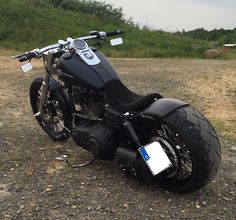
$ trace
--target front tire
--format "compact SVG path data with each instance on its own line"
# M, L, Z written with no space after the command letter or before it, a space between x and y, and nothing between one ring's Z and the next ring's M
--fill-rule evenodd
M201 114L192 108L190 107L183 107L176 110L164 118L158 126L152 128L152 139L157 138L159 142L161 142L167 154L170 158L174 167L170 170L162 173L157 179L164 187L171 191L183 193L194 191L201 188L214 178L220 165L221 157L221 149L218 137L214 129L208 120Z
M65 101L61 95L54 91L49 91L49 92L45 106L43 108L43 112L41 115L37 116L36 115L36 119L44 131L55 141L61 141L65 140L69 138L70 132L72 125L72 117L70 111L67 106ZM30 88L30 99L31 105L34 115L39 112L39 103L41 95L41 88L43 80L43 78L37 78L33 80L33 81Z

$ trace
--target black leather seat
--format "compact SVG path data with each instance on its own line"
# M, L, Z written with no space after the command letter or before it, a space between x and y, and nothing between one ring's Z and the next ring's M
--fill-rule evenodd
M149 105L155 100L153 99L159 99L163 97L161 95L157 93L153 93L145 96L139 95L135 93L130 90L119 80L113 80L108 82L104 85L104 90L108 99L108 101L111 106L115 108L122 113L124 113L130 111L140 111L142 110Z

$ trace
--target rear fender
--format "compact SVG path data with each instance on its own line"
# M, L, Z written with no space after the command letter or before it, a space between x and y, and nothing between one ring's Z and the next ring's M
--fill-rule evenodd
M143 115L146 116L154 118L162 118L166 116L174 111L179 108L185 106L189 106L189 104L179 100L167 98L162 98L160 99L159 99L154 102L143 111L142 112Z

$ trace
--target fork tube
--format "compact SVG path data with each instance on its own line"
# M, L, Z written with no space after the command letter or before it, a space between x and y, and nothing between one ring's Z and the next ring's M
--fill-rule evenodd
M44 80L42 84L41 94L41 98L39 104L39 113L42 114L42 111L44 106L46 102L47 96L49 89L50 76L46 73L44 77Z
M51 72L52 68L52 66L53 54L52 54L49 52L46 58L47 62L46 69L47 72L45 73L44 80L42 84L41 94L41 98L39 104L39 112L35 115L42 114L43 108L46 102L48 91L49 93L49 89L50 77L49 72Z

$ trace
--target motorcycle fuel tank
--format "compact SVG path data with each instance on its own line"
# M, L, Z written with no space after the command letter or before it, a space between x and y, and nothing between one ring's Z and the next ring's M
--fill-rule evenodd
M98 90L103 88L104 84L110 80L119 79L119 77L113 67L107 59L101 52L97 51L92 54L91 59L92 59L93 54L96 56L96 61L95 65L89 64L89 62L85 62L84 59L77 54L71 54L67 53L62 55L59 60L58 67L59 68L65 73L69 75L77 80L79 85L86 88ZM89 59L91 54L88 54L87 57Z

